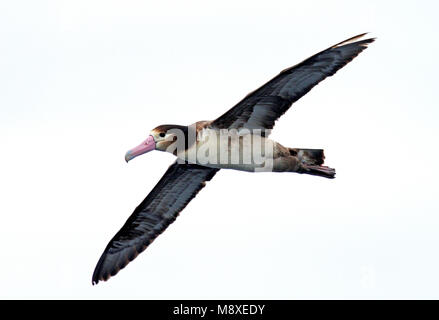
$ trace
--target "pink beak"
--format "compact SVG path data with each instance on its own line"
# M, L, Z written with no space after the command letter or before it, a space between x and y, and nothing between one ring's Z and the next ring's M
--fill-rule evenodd
M138 156L148 152L154 150L156 146L155 141L152 135L150 135L146 140L136 147L130 150L126 153L125 158L126 162L127 162Z

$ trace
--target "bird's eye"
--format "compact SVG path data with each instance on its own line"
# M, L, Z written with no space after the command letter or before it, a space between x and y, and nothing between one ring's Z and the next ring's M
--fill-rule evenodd
M166 134L163 132L162 132L158 135L163 138L163 136L164 138Z

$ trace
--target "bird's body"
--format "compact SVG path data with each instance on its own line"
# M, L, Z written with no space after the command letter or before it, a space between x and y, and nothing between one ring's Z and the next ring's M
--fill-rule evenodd
M321 149L288 148L269 138L270 133L277 119L288 110L290 106L308 92L323 79L334 74L364 50L374 39L357 40L365 35L362 34L330 47L294 66L286 69L264 85L249 94L235 106L214 121L199 121L189 126L179 125L161 125L152 130L150 136L138 146L127 152L125 157L126 161L153 150L168 152L176 156L177 160L169 168L159 182L132 214L121 229L108 244L100 258L93 274L93 284L106 280L123 268L141 252L162 232L175 220L177 216L214 175L221 169L229 169L251 172L294 172L320 176L327 178L334 178L335 170L323 165L325 152Z
M239 132L238 130L224 131L211 127L211 122L203 121L201 126L199 123L193 124L198 128L196 141L183 151L176 154L179 159L188 162L213 168L224 169L230 169L253 172L264 166L266 159L270 159L280 156L280 151L276 144L270 139L251 132L247 130ZM252 156L256 151L256 143L260 148L259 153L260 159L256 159ZM272 146L275 148L265 148L266 145Z
M244 129L238 130L222 130L212 127L212 121L201 121L195 123L188 127L194 130L185 130L190 136L190 132L194 132L193 139L184 139L187 141L195 141L184 148L175 148L169 148L171 153L177 156L177 158L183 162L219 169L231 169L240 171L255 172L291 172L304 173L308 171L308 166L321 165L324 157L323 150L319 150L292 148L288 148L269 138L268 134L262 135L260 131ZM311 160L313 150L316 154ZM335 174L335 170L329 170ZM318 159L313 159L317 156Z

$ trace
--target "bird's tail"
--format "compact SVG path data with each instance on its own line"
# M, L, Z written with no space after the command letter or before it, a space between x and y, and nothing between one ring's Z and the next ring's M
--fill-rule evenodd
M322 149L309 149L293 148L289 148L290 155L297 157L301 163L308 165L320 165L324 163L325 156L324 155L324 150Z
M325 158L324 154L324 150L320 149L309 149L293 148L289 148L290 155L295 157L300 161L301 167L298 173L302 173L330 178L335 178L335 169L326 166L322 166Z
M325 166L317 165L313 165L309 166L305 165L304 164L303 169L300 173L305 173L307 174L319 176L331 179L335 178L335 173L336 175L335 169Z

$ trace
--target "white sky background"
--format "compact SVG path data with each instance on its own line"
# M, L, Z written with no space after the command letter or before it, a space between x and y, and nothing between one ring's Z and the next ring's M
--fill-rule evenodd
M285 299L308 298L439 298L438 218L438 97L437 82L439 45L437 39L439 5L433 1L222 1L214 3L203 1L105 1L1 1L0 6L0 239L1 246L0 298L250 298ZM222 170L170 226L144 253L108 282L91 285L92 271L105 246L174 160L172 155L154 151L125 164L124 152L142 141L155 126L166 123L189 124L196 121L216 118L247 94L282 70L335 43L367 30L379 39L336 75L323 82L295 104L277 123L272 137L288 147L325 148L327 164L337 169L336 180L296 174L253 174Z

